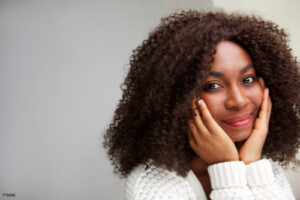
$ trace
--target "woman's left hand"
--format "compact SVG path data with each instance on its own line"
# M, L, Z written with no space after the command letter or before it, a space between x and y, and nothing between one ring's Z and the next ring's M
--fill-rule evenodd
M260 111L258 116L255 122L254 127L249 137L248 138L241 147L239 151L239 158L246 164L256 161L261 159L261 155L264 144L268 133L270 116L271 115L272 103L269 95L269 91L265 86L261 77L259 80L263 90L263 98Z

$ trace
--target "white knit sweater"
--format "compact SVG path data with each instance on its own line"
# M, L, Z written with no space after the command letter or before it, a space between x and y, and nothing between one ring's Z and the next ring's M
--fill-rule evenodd
M267 159L263 159L246 165L241 161L224 162L208 166L208 171L212 187L212 191L210 194L210 199L215 200L231 199L244 200L255 200L259 199L264 200L291 200L295 199L289 184L281 168L271 160ZM191 169L186 177L179 176L175 172L153 166L152 164L147 170L144 165L139 165L128 176L126 184L126 199L129 200L206 200L207 198L201 184Z

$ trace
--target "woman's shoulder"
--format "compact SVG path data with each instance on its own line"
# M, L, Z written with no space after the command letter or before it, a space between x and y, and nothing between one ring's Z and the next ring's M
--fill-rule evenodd
M290 186L289 185L287 178L283 169L278 163L273 161L272 159L268 159L271 164L272 170L274 174L275 180L279 185L284 186L288 186L286 185Z
M194 195L188 183L185 178L178 175L174 171L170 171L161 167L158 167L152 164L146 165L140 165L133 169L131 173L128 176L126 182L126 199L131 200L141 200L154 199L152 200L161 199L193 199Z
M284 171L280 165L276 162L274 161L270 158L266 158L263 160L267 160L270 164L272 171L275 177L280 177L284 176Z

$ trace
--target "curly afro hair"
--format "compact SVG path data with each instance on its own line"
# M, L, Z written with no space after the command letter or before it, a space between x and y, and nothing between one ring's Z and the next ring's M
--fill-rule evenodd
M160 25L150 33L148 39L144 40L141 45L134 50L130 60L130 69L121 88L123 92L122 99L120 100L111 123L105 132L103 145L108 151L109 158L114 166L114 172L122 178L126 177L138 164L147 164L150 159L155 165L175 171L182 176L186 176L190 168L189 163L195 154L189 146L187 135L187 120L192 118L190 108L192 100L199 97L213 60L213 56L216 52L215 48L218 43L225 40L235 42L247 51L252 60L257 76L262 77L269 89L272 102L272 111L269 126L269 132L263 150L263 155L278 162L281 166L285 167L292 163L297 164L296 154L299 147L299 132L300 128L299 103L300 74L296 58L292 56L291 49L288 45L288 38L285 31L272 22L266 21L257 16L242 15L237 13L229 14L222 12L202 12L191 10L176 13L162 19Z

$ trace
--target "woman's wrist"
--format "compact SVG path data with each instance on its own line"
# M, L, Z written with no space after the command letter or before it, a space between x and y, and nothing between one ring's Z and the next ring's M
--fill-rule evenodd
M246 170L247 184L250 186L255 186L264 185L273 182L275 179L271 164L269 160L265 159L261 159L259 160L246 165Z
M208 171L210 178L211 184L213 189L224 188L242 186L246 186L247 182L246 175L246 169L245 165L243 161L229 161L225 162L214 164L208 166Z

